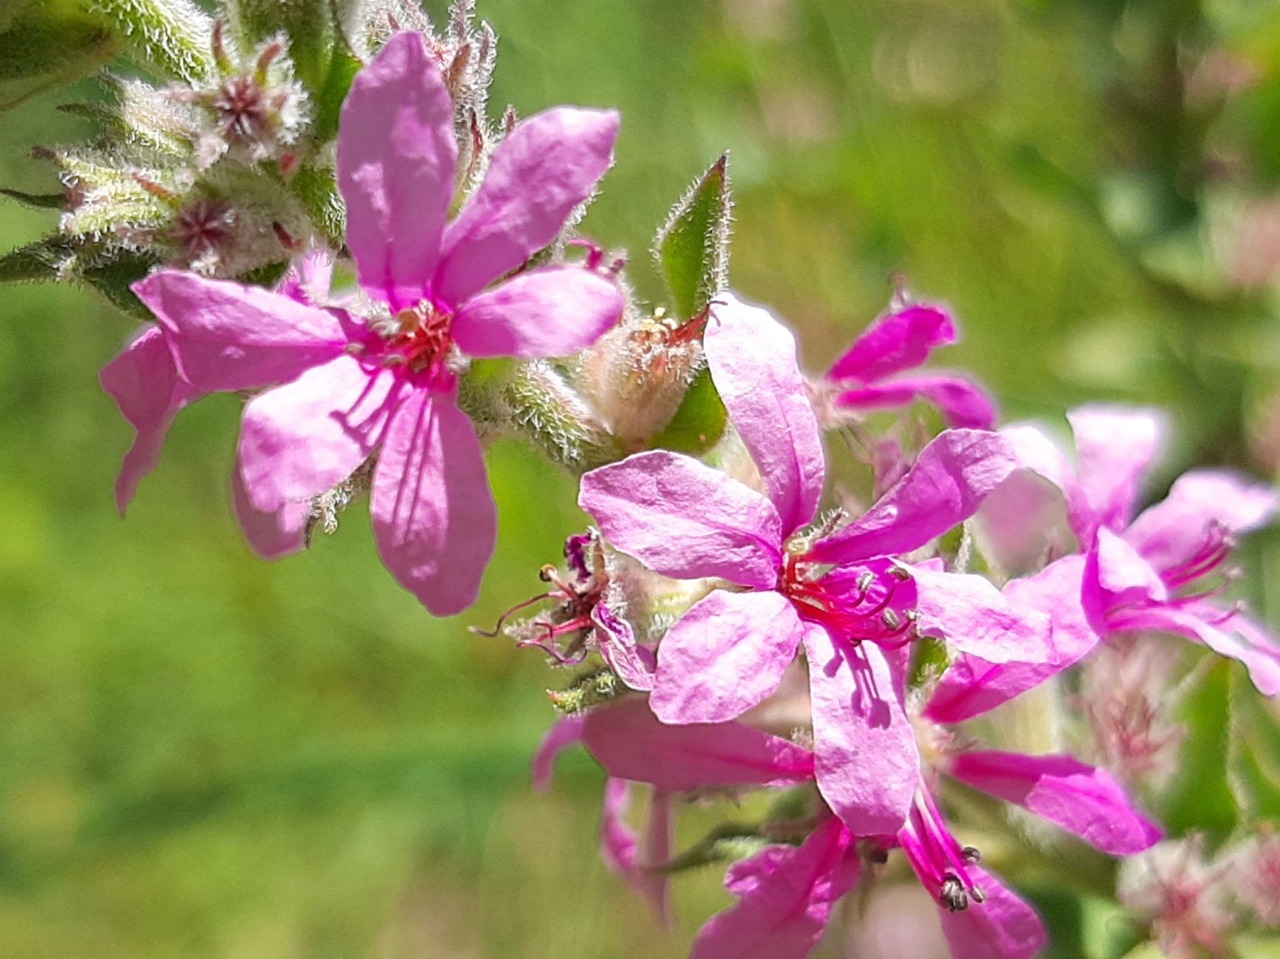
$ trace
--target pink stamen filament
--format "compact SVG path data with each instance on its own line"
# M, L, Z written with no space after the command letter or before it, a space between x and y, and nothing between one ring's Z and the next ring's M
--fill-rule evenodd
M834 634L854 644L868 640L888 649L899 648L915 639L914 620L910 613L900 617L891 607L899 582L896 577L891 577L882 597L867 605L872 587L878 580L870 571L858 582L857 588L845 595L833 593L822 578L814 580L807 578L803 562L789 555L781 577L781 591L789 597L802 618L826 626Z
M898 835L899 842L921 879L940 903L952 911L964 910L972 903L983 903L986 896L970 875L967 865L978 860L976 850L962 848L948 830L931 796L925 790L919 789L906 824Z

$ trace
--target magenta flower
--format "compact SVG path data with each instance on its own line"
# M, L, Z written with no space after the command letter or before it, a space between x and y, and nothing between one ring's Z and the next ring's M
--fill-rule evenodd
M855 885L861 868L853 832L838 818L819 815L816 828L800 847L772 846L731 868L725 884L740 902L707 923L696 940L690 959L804 959L820 938L835 902ZM803 748L737 722L669 726L656 721L638 698L629 698L591 712L575 722L578 737L611 776L651 784L666 793L745 785L785 786L814 781L814 757ZM1161 832L1132 806L1110 774L1064 755L1034 756L959 747L945 730L920 726L938 750L939 762L927 778L945 774L990 795L1021 806L1076 835L1108 854L1126 855L1145 850L1159 840ZM941 922L955 959L1031 959L1045 944L1045 931L1034 910L978 865L980 853L956 841L923 779L913 794L908 816L890 842L902 849L920 881L942 907ZM929 704L938 721L948 721L946 706ZM889 837L875 837L876 846Z
M596 519L608 542L664 575L680 578L720 577L737 588L713 590L670 628L661 641L650 701L656 715L668 724L720 722L736 717L769 696L802 645L809 660L819 787L834 810L859 834L892 833L902 823L914 793L918 764L914 737L903 710L901 688L882 652L910 641L915 631L949 638L959 648L1001 661L1040 642L1042 632L1016 614L983 578L906 569L887 557L919 548L971 515L983 498L1014 466L998 435L977 431L947 431L923 449L911 470L870 511L842 530L814 541L804 530L814 521L826 474L820 432L808 401L791 334L766 311L725 296L714 306L703 342L713 380L762 476L767 496L687 456L664 451L644 452L584 475L579 502Z
M155 273L134 287L164 328L180 377L200 392L270 388L246 406L237 459L247 507L274 517L328 491L376 454L370 507L379 551L394 576L437 616L458 613L473 603L497 536L495 510L475 429L455 401L466 356L531 358L572 354L590 344L618 320L624 304L614 282L578 267L550 267L520 272L487 289L553 240L608 167L619 123L615 112L565 108L549 110L517 125L492 156L484 182L453 222L446 222L454 191L456 156L452 101L420 34L395 35L357 77L343 109L338 146L339 184L348 209L347 244L355 258L360 286L374 304L366 316L305 305L281 294L172 271Z
M836 390L835 405L847 409L879 409L905 406L920 397L938 406L951 428L991 429L997 417L996 405L984 391L966 378L946 373L901 376L902 372L922 365L934 348L951 344L958 339L953 319L943 307L925 304L915 304L890 313L874 322L833 365L826 375L827 383Z
M1158 451L1162 423L1152 412L1101 407L1081 407L1067 414L1076 439L1077 464L1074 468L1052 442L1032 426L1014 426L1001 431L1015 449L1020 465L1044 476L1064 492L1070 524L1087 556L1082 585L1083 606L1093 626L1105 635L1150 630L1182 635L1245 664L1256 687L1266 695L1280 694L1280 643L1233 605L1225 609L1212 602L1220 587L1202 585L1215 574L1231 573L1227 566L1238 535L1268 523L1280 505L1277 491L1221 470L1194 470L1177 479L1165 499L1133 517L1141 479Z

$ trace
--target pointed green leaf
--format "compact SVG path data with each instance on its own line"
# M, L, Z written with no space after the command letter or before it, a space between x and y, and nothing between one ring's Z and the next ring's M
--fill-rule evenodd
M1241 819L1248 824L1263 819L1280 819L1280 728L1274 710L1249 681L1241 670L1236 670L1232 678L1231 705L1231 750L1229 758L1229 784L1239 806Z
M651 442L651 446L700 456L717 443L723 434L727 419L726 410L711 379L709 372L705 367L695 378L670 422Z
M313 134L320 143L325 142L337 136L341 109L356 74L363 65L361 61L349 47L344 39L339 36L333 45L328 72L323 86L316 95L316 112L313 127Z
M670 290L677 315L683 319L691 318L705 308L713 296L727 287L728 251L731 217L731 194L726 153L695 183L671 212L667 222L659 232L655 241L653 253Z
M4 188L0 188L0 194L26 206L37 209L53 209L60 210L66 201L63 193L45 194L31 194L16 190Z
M16 80L54 75L66 84L91 73L115 54L116 40L101 19L87 12L52 3L32 5L12 20L0 35L0 80Z
M1237 816L1236 803L1228 783L1227 762L1230 746L1230 672L1234 665L1229 661L1221 660L1214 663L1199 686L1187 694L1181 713L1189 731L1181 749L1179 768L1183 773L1176 777L1164 799L1162 821L1171 834L1200 831L1223 837L1234 828Z
M0 257L0 283L53 281L59 278L62 269L74 252L68 241L56 234L31 244L15 249Z
M141 279L158 263L158 259L139 253L118 251L112 254L111 259L77 271L81 280L125 313L150 321L154 317L131 290L132 284Z
M290 181L290 185L311 220L335 250L343 246L345 234L345 206L337 190L335 173L331 167L302 166Z

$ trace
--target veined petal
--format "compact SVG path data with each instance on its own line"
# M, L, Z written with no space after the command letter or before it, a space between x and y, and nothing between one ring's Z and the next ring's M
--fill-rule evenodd
M1033 659L1028 662L1017 658L1001 663L989 662L977 656L962 654L956 658L940 679L924 712L925 717L936 722L957 723L982 714L1036 686L1077 662L1097 645L1099 637L1087 620L1081 601L1082 580L1085 564L1084 556L1072 555L1056 561L1034 576L1007 583L1003 594L1014 608L1047 614L1049 619L1048 641L1053 653L1048 660Z
M949 771L952 776L986 793L1019 805L1078 836L1104 852L1114 855L1130 855L1148 848L1161 839L1161 831L1133 807L1124 791L1106 771L1084 764L1067 755L1029 756L997 751L973 751L956 756Z
M338 183L347 207L347 243L355 258L361 287L377 298L389 302L393 310L414 305L428 294L453 193L457 150L454 134L453 104L443 82L440 67L426 51L422 34L404 31L392 37L373 61L358 73L343 106L337 150Z
M794 657L806 628L787 599L774 591L739 593L716 589L697 603L667 631L660 644L650 704L655 714L665 723L715 723L733 719L763 701L777 686Z
M1253 483L1235 474L1220 470L1200 470L1187 473L1177 479L1165 499L1142 512L1122 535L1156 569L1163 572L1193 561L1203 551L1210 536L1219 531L1233 536L1267 524L1280 506L1280 497L1274 487Z
M878 320L857 339L848 351L835 362L828 374L828 380L854 380L864 383L870 383L890 374L917 367L924 363L932 349L956 342L956 331L951 316L941 307L923 304L917 304L892 313Z
M739 899L732 907L712 917L701 929L691 948L690 959L806 959L825 931L834 904L855 886L860 874L860 863L854 849L854 836L833 816L816 828L801 846L770 846L754 856L730 866L725 881L726 888Z
M823 489L825 466L821 435L798 364L794 335L765 309L748 305L728 293L717 296L703 339L712 379L742 440L751 453L788 535L814 518Z
M120 515L124 515L142 478L151 472L158 461L165 437L177 414L183 407L201 396L191 385L179 377L165 336L161 329L150 326L100 372L100 381L104 390L114 399L123 416L137 430L134 441L124 458L116 486L116 502Z
M965 867L984 892L986 901L955 912L941 910L941 919L944 933L949 943L952 959L1030 959L1040 953L1047 943L1047 935L1042 921L1029 905L1010 891L991 874L975 865Z
M134 291L156 316L167 332L169 347L180 374L200 393L251 389L291 381L304 371L341 355L348 341L337 316L266 289L225 281L208 279L189 272L161 270L132 285Z
M975 512L984 497L1009 475L1017 465L1008 444L996 433L973 430L948 430L937 437L922 449L913 467L871 509L851 525L814 545L810 555L817 562L834 563L853 562L875 556L910 552L964 521Z
M1018 467L1038 474L1061 490L1069 503L1076 501L1083 502L1083 495L1080 491L1074 467L1062 450L1037 425L1018 423L1002 427L999 432L1009 445Z
M234 469L232 479L233 506L246 539L253 552L261 559L272 561L298 552L305 548L306 529L311 513L309 504L301 502L290 502L273 512L266 512L256 509L250 501L239 471Z
M1239 613L1229 614L1206 603L1194 603L1179 608L1172 605L1156 606L1142 610L1140 619L1135 621L1135 628L1167 631L1202 643L1220 655L1237 660L1246 666L1253 684L1263 695L1272 696L1280 695L1280 645L1276 638Z
M481 580L496 545L496 509L489 485L481 447L472 423L449 396L418 390L401 402L389 422L374 477L370 508L379 554L398 582L415 595L436 616L455 615L471 606L478 596Z
M556 238L574 208L586 200L612 162L612 153L620 122L617 111L562 107L548 110L523 120L497 147L482 184L455 221L445 231L435 293L447 305L458 306L501 275L517 267Z
M923 635L940 637L959 652L978 657L990 663L1021 662L1048 662L1054 660L1054 651L1050 643L1048 616L1028 609L1016 609L990 581L980 575L949 573L916 566L909 568L917 587L918 632Z
M389 370L369 371L353 357L344 354L309 370L295 381L256 396L245 408L238 451L239 467L249 503L257 510L273 514L287 504L304 502L341 482L366 460L380 442L394 399L395 378Z
M862 409L885 409L906 406L918 398L926 400L939 408L950 428L992 429L999 413L994 402L982 388L966 378L947 374L934 375L907 377L873 383L842 392L834 399L838 406Z
M640 560L654 571L676 578L720 577L740 585L772 590L776 584L781 563L782 526L774 506L755 490L687 456L664 451L648 451L586 473L581 479L579 506L593 516L611 546Z
M490 291L478 294L465 302L454 317L452 332L463 352L473 357L515 357L525 359L570 355L590 345L619 320L625 301L616 283L580 267L553 267L519 274Z
M1083 406L1066 414L1075 436L1079 484L1084 497L1092 511L1096 526L1118 531L1127 526L1131 518L1141 479L1159 452L1165 430L1163 419L1158 411L1104 406ZM1084 548L1091 544L1092 530L1077 530Z
M818 788L829 805L854 833L861 836L892 835L904 824L919 780L919 757L915 733L903 705L903 677L894 673L877 645L863 642L852 655L838 650L824 629L810 625L804 638L809 665Z
M650 691L653 687L656 664L655 655L649 647L637 643L631 626L622 618L614 615L604 601L596 604L591 613L591 618L596 628L600 653L610 667L627 686L638 691Z
M641 697L627 697L588 712L582 741L612 777L652 784L665 791L680 792L708 786L749 785L791 785L814 780L814 754L799 746L740 723L669 725L661 723Z

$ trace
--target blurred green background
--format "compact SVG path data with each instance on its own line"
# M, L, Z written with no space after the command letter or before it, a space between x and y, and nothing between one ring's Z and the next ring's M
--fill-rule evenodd
M379 566L362 506L308 554L266 566L245 549L227 504L239 401L216 396L183 413L125 523L113 511L112 480L132 434L97 384L97 370L123 346L135 325L85 292L45 286L0 291L0 956L23 957L286 959L293 957L681 957L702 918L726 902L717 869L677 880L682 926L668 937L594 855L601 775L583 755L567 755L551 794L530 792L528 756L553 716L543 690L560 682L535 655L467 632L538 589L537 571L582 524L571 480L515 443L495 446L489 459L501 513L500 546L478 607L458 620L434 621ZM1280 15L1271 4L1225 0L730 0L484 1L479 10L502 38L494 98L527 114L559 102L618 106L625 120L617 160L584 227L602 245L629 248L639 295L658 296L647 243L684 186L728 148L737 200L732 285L800 326L806 362L817 373L886 304L898 272L917 294L952 304L965 335L943 362L972 370L995 390L1010 418L1054 415L1087 398L1166 405L1180 429L1157 484L1194 462L1225 462L1266 474L1280 465L1280 316ZM0 114L0 185L40 192L55 184L27 150L74 140L83 132L52 107L74 95L63 91ZM38 238L54 221L0 199L0 250ZM1280 619L1273 578L1280 561L1272 536L1255 549L1255 601L1272 623Z

